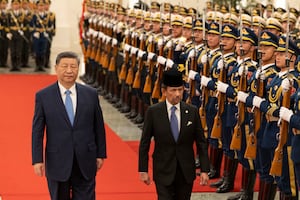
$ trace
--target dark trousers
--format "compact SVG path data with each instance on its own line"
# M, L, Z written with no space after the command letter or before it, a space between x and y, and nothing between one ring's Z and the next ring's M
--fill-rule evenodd
M157 196L158 194L158 200L190 200L193 185L193 181L192 183L187 183L180 167L179 163L178 162L177 167L175 179L172 183L171 185L165 185L155 182L156 186Z
M95 200L95 178L88 180L85 179L82 174L78 165L76 158L74 158L73 167L72 172L70 177L67 181L63 182L54 180L48 178L47 177L49 193L50 191L51 200L83 200Z

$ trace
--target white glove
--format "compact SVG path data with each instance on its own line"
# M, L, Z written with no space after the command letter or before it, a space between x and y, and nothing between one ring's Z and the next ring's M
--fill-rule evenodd
M98 37L98 31L94 31L93 33L93 37L96 38ZM45 37L46 37L46 36L45 35Z
M290 86L290 82L288 78L286 78L282 81L281 85L283 92L287 92L289 90L291 85Z
M153 42L153 36L151 34L148 38L148 42L151 43Z
M158 40L158 44L157 42L158 46L162 46L163 44L163 40L164 39L160 38Z
M207 54L203 54L205 55L202 55L201 59L201 63L204 64L207 62Z
M89 37L91 35L92 31L92 29L90 27L86 33L87 37Z
M152 52L148 52L148 60L152 60L153 58L156 54Z
M38 32L34 32L33 36L38 39L40 38L40 33Z
M117 32L118 26L117 25L113 25L113 32Z
M247 98L247 97L250 95L242 91L239 91L237 95L237 100L241 102L245 103Z
M229 85L220 81L218 81L217 84L217 90L222 93L226 93L226 91L229 86Z
M9 40L11 40L13 36L12 33L7 33L6 36Z
M182 44L180 43L176 45L175 50L176 51L181 51L182 49Z
M223 59L220 59L217 64L217 69L221 70L221 68L222 70L224 66L226 69L226 65L225 67L226 63L224 63Z
M260 97L256 96L254 96L253 101L253 105L258 108L260 108L261 103L265 100L264 99Z
M168 49L172 48L173 44L172 40L169 40L166 45L166 46Z
M146 55L146 52L142 50L138 50L138 57L141 58L142 58L145 53Z
M163 65L165 65L165 64L167 60L166 58L162 56L158 56L157 61L159 63Z
M201 86L205 86L206 87L211 79L212 78L209 78L205 76L202 75L201 78L201 84L200 82Z
M189 58L195 57L195 49L194 48L189 52L188 57Z
M24 33L22 30L18 30L18 34L19 33L21 37L22 35L23 37Z
M142 32L139 37L140 41L144 40L144 34Z
M50 35L46 32L43 32L44 37L48 38L49 36Z
M174 64L173 60L169 59L168 60L167 58L166 67L171 68L172 68L173 64Z
M191 80L195 80L195 76L199 73L193 70L189 70L188 78ZM202 77L203 77L203 76L202 75Z
M104 35L103 32L99 32L98 35L98 39L103 39Z
M136 54L139 49L135 47L131 47L131 53L132 55Z
M239 77L240 76L244 75L242 74L247 74L248 72L248 67L247 67L243 65L241 65L238 70Z
M293 115L293 111L285 107L281 107L279 113L279 117L284 120L288 122L290 122L291 116Z
M112 38L109 36L107 36L106 39L106 44L110 43L110 42Z
M126 29L124 34L126 35L124 36L128 36L130 32L129 29Z
M255 74L255 79L258 79L260 76L261 70L259 69L258 68Z
M130 51L130 50L132 46L127 44L126 43L124 47L125 51Z
M118 42L117 39L113 38L112 43L113 46L116 46Z

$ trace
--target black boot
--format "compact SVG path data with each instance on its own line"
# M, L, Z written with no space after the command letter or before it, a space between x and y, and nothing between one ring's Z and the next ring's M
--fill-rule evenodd
M267 185L265 181L260 179L259 185L258 200L264 200L265 198L264 190L268 190L264 188L268 186Z
M131 100L131 94L128 89L129 88L124 88L124 101L122 107L119 108L121 109L119 109L121 113L126 113L130 112L131 108L130 109L131 102L130 104Z
M224 167L223 174L222 178L221 178L217 181L210 184L210 187L217 188L219 188L223 183L226 176L228 176L228 171L227 173L228 165L228 156L224 156Z
M220 171L222 160L223 154L222 149L213 147L211 145L210 149L211 148L210 160L211 166L210 173L209 171L208 175L210 179L219 178L220 176Z
M138 113L137 112L137 108L136 110L137 104L137 99L136 95L132 95L131 100L131 108L130 113L125 116L130 119L131 119L136 117Z
M137 114L136 119L135 117L133 121L136 125L137 124L143 123L144 119L144 102L140 99L138 99L138 116Z
M268 183L264 181L259 182L262 183L263 183L263 187L262 190L263 188L262 192L260 189L259 194L259 199L257 200L274 200L275 198L275 197L277 190L277 185L273 183ZM261 190L261 185L260 188Z
M246 186L244 191L240 198L240 200L253 200L253 192L255 191L253 191L256 179L256 174L255 170L251 170L244 168L243 169L243 176L247 177Z
M227 157L227 167L226 172L227 170L227 174L228 175L224 176L224 181L222 185L218 188L216 192L219 193L226 193L232 190L233 190L234 186L234 182L237 169L238 165L238 160L236 159L232 159L228 157L226 155L225 158Z

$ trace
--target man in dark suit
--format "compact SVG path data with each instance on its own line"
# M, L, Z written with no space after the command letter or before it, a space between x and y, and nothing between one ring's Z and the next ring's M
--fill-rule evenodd
M193 146L195 142L199 153L201 169L200 184L207 184L208 179L209 163L207 149L207 144L200 121L198 109L181 101L184 89L183 86L182 74L174 69L163 72L163 77L162 94L166 97L166 101L158 103L152 106L147 110L141 139L139 149L139 164L140 180L150 185L150 178L148 174L148 154L152 136L154 138L155 146L153 156L153 180L155 181L157 194L159 200L186 200L190 199L194 180L196 176L196 172L194 156L195 157Z
M103 119L98 97L96 90L75 82L78 76L79 64L79 58L74 52L62 52L57 56L55 69L57 75L58 81L36 93L35 102L35 109L32 128L32 162L35 174L39 176L43 176L45 168L51 200L69 200L71 195L73 200L95 200L95 180L96 172L101 168L106 157L106 139ZM44 133L46 133L45 162L43 157L44 153L43 147Z

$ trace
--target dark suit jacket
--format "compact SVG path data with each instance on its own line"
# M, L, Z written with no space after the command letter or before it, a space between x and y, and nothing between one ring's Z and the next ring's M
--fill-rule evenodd
M198 111L196 107L187 104L183 102L180 103L180 109L181 121L179 138L176 143L173 137L170 126L167 109L166 102L162 102L149 107L146 114L143 131L139 148L139 172L148 172L148 153L152 136L154 137L155 145L153 156L153 178L155 182L166 185L170 185L175 177L177 164L179 164L182 169L185 178L188 183L192 183L196 177L195 172L195 165L193 145L195 142L199 151L201 167L202 172L209 172L209 163L207 149L207 143L205 138L203 132Z
M76 155L77 161L82 173L85 178L90 179L96 175L96 158L106 158L106 142L104 124L97 92L92 88L76 83L77 101L76 110L73 127L70 122L59 90L58 82L36 93L35 104L35 109L32 128L32 164L44 162L43 155L43 146L44 132L46 132L45 163L46 167L46 177L59 181L66 181L70 176L72 169L74 155Z

